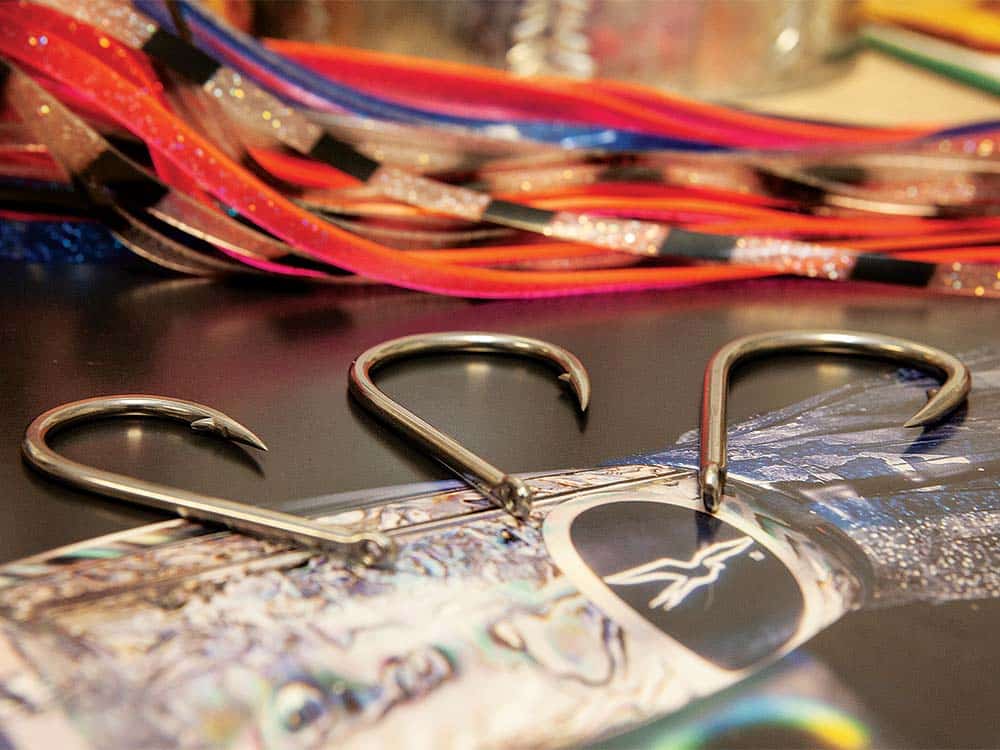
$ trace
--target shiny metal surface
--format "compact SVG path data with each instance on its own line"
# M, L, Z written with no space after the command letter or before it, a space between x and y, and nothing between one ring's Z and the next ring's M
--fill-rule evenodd
M937 348L904 339L876 334L841 330L785 330L741 337L720 348L711 358L706 368L703 389L701 421L700 490L706 510L712 513L718 509L725 492L727 456L726 451L726 406L730 374L733 368L742 361L781 352L805 351L838 354L852 354L904 363L945 375L945 383L931 395L927 403L904 423L905 427L923 426L937 422L964 402L971 388L971 373L961 360Z
M343 391L343 374L359 352L376 342L418 332L451 329L509 331L558 342L586 361L595 395L584 420L555 397L547 366L515 357L424 357L377 373L378 385L433 424L463 439L499 466L528 471L597 466L612 459L668 447L698 422L702 367L716 349L738 336L791 327L872 330L922 341L958 354L995 343L1000 314L992 301L975 298L929 296L915 290L793 279L718 284L654 293L481 303L374 287L349 289L233 279L221 282L164 276L136 258L100 265L0 263L0 398L1 557L7 562L62 545L168 518L163 511L86 494L46 478L24 465L19 452L26 424L48 407L94 394L132 392L165 393L206 403L247 418L271 446L270 452L244 451L229 441L204 439L174 420L126 418L88 422L52 435L51 446L71 459L168 484L178 483L203 493L304 514L319 495L448 478L449 472L376 420L357 418L363 408ZM826 665L861 701L866 714L897 729L894 748L996 748L996 722L984 722L1000 702L999 599L856 611L812 641L804 653ZM886 372L873 359L806 355L749 363L735 371L727 406L736 421ZM747 748L803 746L803 738L773 726L734 739ZM967 422L977 415L972 401Z
M352 364L349 370L349 385L351 394L369 410L419 444L428 453L515 517L526 518L530 512L533 498L530 490L522 480L507 474L397 403L376 386L371 378L372 371L388 362L418 355L445 352L486 352L522 356L545 361L562 369L559 380L569 385L574 393L581 412L586 411L590 395L590 382L586 369L577 357L565 349L537 339L498 333L468 332L443 332L413 335L387 341L363 352Z
M262 450L268 450L263 441L247 428L223 413L194 402L159 396L129 394L92 398L72 402L53 408L36 418L27 429L21 450L26 461L41 472L71 485L96 493L176 513L182 517L217 523L235 530L276 540L320 548L347 555L365 564L373 564L383 560L392 552L392 543L384 534L373 532L353 534L341 533L328 526L289 514L157 484L75 462L56 452L48 445L47 438L54 431L72 424L99 418L140 415L173 419L188 423L192 430L215 435Z

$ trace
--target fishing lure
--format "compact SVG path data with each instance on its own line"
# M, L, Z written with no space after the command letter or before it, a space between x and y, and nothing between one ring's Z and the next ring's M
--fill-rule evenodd
M213 145L161 107L145 93L104 64L56 36L38 36L23 25L24 18L0 4L0 48L6 54L39 69L54 79L80 84L106 112L134 130L150 146L226 205L257 225L277 235L311 257L364 276L413 289L479 297L536 297L636 289L665 288L702 281L760 276L759 268L660 268L571 273L511 272L452 266L394 251L361 239L317 219L241 169ZM86 73L81 79L73 71Z
M867 152L845 153L843 149L828 153L812 151L794 156L758 153L693 157L685 154L665 152L608 155L597 152L567 152L559 160L540 157L493 160L476 171L476 182L492 192L529 194L601 183L616 182L680 186L695 190L723 190L745 196L769 198L780 205L787 202L806 212L844 210L890 215L954 218L994 214L1000 187L995 165L983 159L909 153L897 149L888 155Z
M250 81L152 23L150 19L113 0L103 0L82 5L46 0L46 3L117 36L127 46L143 50L201 86L206 93L216 98L231 117L243 126L277 140L300 153L329 164L365 183L385 196L431 211L473 221L486 221L550 237L643 256L692 258L758 266L779 272L838 280L844 279L878 281L962 293L994 294L995 268L950 267L855 253L848 249L766 238L700 234L649 221L613 218L566 211L548 211L433 180L380 164L327 132Z
M245 74L271 84L273 94L284 92L306 106L324 98L316 91L323 91L330 80L306 71L292 61L261 48L259 44L224 25L196 6L178 2L179 17L191 25L196 38L201 38L206 48L213 51L227 50L227 59ZM687 134L694 136L713 132L708 111L718 119L725 115L738 122L743 131L766 125L778 132L785 124L784 139L773 144L785 148L795 140L792 128L797 128L800 136L810 134L819 140L836 132L861 142L868 133L865 129L823 126L772 120L710 107L697 108L692 102L672 101L674 106L687 112L689 116L698 111L702 116ZM508 89L494 90L496 85L489 75L484 75L476 87L457 87L467 94L461 103L467 108L485 88L489 92L491 106L495 111L498 101L516 100L532 84L521 81L512 82ZM434 89L452 91L464 80L454 67L437 71L432 63L418 64L423 66L418 75L424 78L438 74L442 78L437 86L422 86L418 76L408 80L411 89L425 92ZM546 90L546 96L532 99L530 110L535 117L556 100L560 100L559 113L564 117L568 107L559 97L565 97L565 92ZM377 61L362 56L361 65L369 64L366 79L382 81L393 79L393 72L387 64L377 69ZM169 26L171 21L161 5L153 3L140 3L142 7L155 16L162 25ZM337 57L338 65L327 68L327 73L335 75L357 62L341 52ZM845 200L852 199L847 205L892 208L884 201L878 202L848 195ZM630 112L630 124L641 120L641 112ZM808 181L815 190L815 181L798 174L796 182ZM674 153L671 158L684 158L684 153ZM302 49L293 43L287 51ZM307 78L296 82L296 76L301 74ZM603 86L605 82L595 82L589 85ZM465 75L472 76L472 72L461 69ZM441 134L447 139L451 135L446 131ZM321 56L324 50L317 50L315 56ZM554 111L549 119L558 119ZM327 51L336 56L338 51ZM379 127L373 123L367 127Z
M10 141L30 150L35 142L51 139L51 133L77 133L73 138L82 144L86 142L102 143L104 168L86 172L87 184L102 180L100 194L105 198L119 196L123 207L139 202L140 196L171 195L171 200L162 199L150 208L153 215L171 211L165 220L176 230L187 233L187 246L179 249L182 255L200 257L204 251L190 245L209 240L226 253L235 254L251 266L274 272L342 283L356 283L361 280L341 275L327 276L316 265L306 268L301 257L293 258L292 248L250 231L219 213L212 212L161 184L136 165L127 165L124 158L83 122L69 114L53 96L36 88L25 77L19 85L23 92L11 102L14 109L20 111L39 134L36 140L27 131L19 134L7 127ZM496 248L426 256L448 262L493 265L499 263L521 266L558 263L565 267L571 260L576 268L584 265L624 265L625 259L617 254L609 256L583 246L561 246L550 244L543 246ZM391 246L416 249L458 245L505 237L508 230L499 229L459 230L426 230L393 228L345 220L332 216L330 220L354 233L369 236ZM7 186L0 195L0 204L22 212L90 216L95 208L91 202L73 202L73 194L57 186L20 184ZM156 261L164 258L152 252L151 246L166 243L177 249L177 237L139 242L136 237L144 232L133 215L130 242L139 254ZM194 212L200 220L196 232L183 217ZM965 261L970 253L966 252L950 259ZM209 273L230 270L217 264ZM946 245L951 239L944 234L939 244ZM53 154L58 156L60 143L56 142ZM50 120L62 123L56 129L51 126ZM275 261L285 258L285 266ZM113 176L116 185L108 184Z
M0 609L20 652L37 668L96 746L340 747L400 743L415 747L567 746L621 732L733 684L801 643L865 600L872 579L861 532L815 520L784 493L730 478L728 496L713 514L704 511L696 473L653 460L522 478L533 499L525 520L501 490L508 478L449 448L437 433L379 392L368 376L379 364L408 354L469 346L517 353L518 337L441 333L386 342L360 356L353 367L352 393L377 414L430 446L446 446L437 457L493 494L460 488L327 503L318 526L393 537L398 553L389 568L350 563L341 557L183 524L166 524L145 545L121 550L109 539L104 559L89 567L84 591L77 571L9 570L9 585L0 588ZM961 403L970 380L964 365L944 353L905 341L838 332L798 332L800 345L901 359L945 373L944 389L931 399L931 410L954 408ZM96 401L56 408L29 429L24 452L40 469L84 487L118 493L119 482L80 482L81 468L45 449L45 431L76 417L112 412ZM141 404L121 402L119 407L180 418L220 434L248 437L221 415L201 420L206 408L149 398ZM101 681L101 692L72 691L67 679L81 672ZM67 650L63 632L72 632L100 648ZM766 352L778 336L743 342L739 350ZM126 560L133 577L126 587L111 572ZM167 503L176 502L176 491L156 488Z
M286 244L253 230L218 211L165 184L118 150L30 78L12 65L0 60L0 77L4 92L13 109L28 123L56 161L89 198L90 206L104 209L103 220L123 243L142 257L175 270L194 274L246 272L252 267L284 275L299 276L336 283L357 283L358 279L336 274L336 270L298 257L299 253ZM163 231L176 230L172 237L165 237ZM246 266L241 266L229 259L241 260Z

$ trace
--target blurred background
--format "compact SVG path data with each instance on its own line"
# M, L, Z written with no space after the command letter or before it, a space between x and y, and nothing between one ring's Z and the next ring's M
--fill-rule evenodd
M822 117L843 113L868 122L889 124L915 117L939 120L942 112L959 121L995 113L1000 81L1000 4L973 0L293 0L211 0L212 9L243 30L258 36L287 38L490 66L523 76L554 75L613 78L650 85L700 98L804 115L822 101ZM922 91L916 101L907 93L915 65L918 84L939 84L946 98L943 106L938 91ZM800 103L786 95L806 89L822 94ZM838 95L845 80L849 81L847 100ZM860 97L854 80L862 80Z
M258 4L254 30L265 33L273 28L285 36L310 35L313 42L325 38L341 44L484 64L522 75L558 74L584 78L593 76L610 77L668 87L710 97L771 90L832 74L843 64L856 37L858 3L838 0L609 0L383 0L352 2L345 0L307 0L299 5L299 19L283 17L282 4Z

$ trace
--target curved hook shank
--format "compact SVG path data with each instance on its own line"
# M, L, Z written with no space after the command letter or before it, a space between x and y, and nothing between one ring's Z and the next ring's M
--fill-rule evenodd
M530 512L533 497L522 480L509 476L393 400L377 387L371 377L373 370L388 362L418 355L454 351L497 353L535 358L556 366L563 372L558 378L570 386L576 396L581 412L587 409L591 386L586 370L577 357L565 349L537 339L504 334L473 332L445 332L412 335L384 342L365 351L352 364L349 371L350 391L366 408L420 444L427 452L514 516L524 519Z
M217 523L240 532L342 553L369 565L382 561L392 553L391 539L378 532L347 534L308 519L246 504L168 487L78 463L55 452L47 443L48 436L57 429L91 419L131 415L150 416L173 419L187 423L193 430L208 433L264 450L266 446L253 432L223 413L194 402L158 396L136 395L120 395L94 398L68 403L45 412L29 425L21 448L26 461L41 472L74 486L100 494L172 512L186 518Z
M702 497L706 510L713 512L719 507L724 493L726 477L726 405L730 373L737 364L748 359L781 352L808 351L838 354L855 354L900 362L923 369L928 369L945 377L944 383L920 410L904 423L907 428L935 423L951 412L964 401L971 387L971 373L961 360L939 349L908 340L876 334L833 330L791 330L747 336L730 342L715 353L707 366L704 382L701 422L700 480Z

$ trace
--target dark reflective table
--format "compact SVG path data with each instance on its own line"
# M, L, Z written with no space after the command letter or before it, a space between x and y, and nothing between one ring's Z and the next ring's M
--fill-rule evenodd
M709 286L679 291L518 302L474 302L379 288L349 290L241 282L222 283L164 276L140 266L29 266L0 263L0 389L0 484L3 488L0 559L8 561L68 543L162 519L158 514L81 494L34 475L19 460L19 443L28 421L47 408L74 399L113 393L155 393L202 401L244 422L269 442L270 452L260 455L191 433L182 426L148 419L119 420L79 427L56 438L56 446L78 461L265 506L335 492L448 476L348 400L345 374L354 355L384 339L422 331L467 329L514 332L551 340L576 352L589 368L595 388L590 412L581 419L542 364L491 356L434 357L385 368L378 379L388 392L507 471L522 471L589 466L621 456L663 448L697 424L703 366L716 347L739 335L786 327L853 328L909 337L958 353L995 340L1000 321L995 301L934 297L876 286L781 280ZM831 670L904 747L998 747L1000 650L993 633L1000 625L1000 602L916 606L850 615L812 641L806 649ZM792 356L742 368L733 388L728 415L734 422L885 369L885 365L844 358Z

